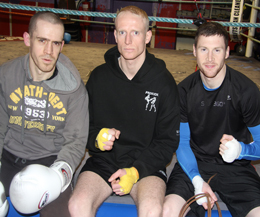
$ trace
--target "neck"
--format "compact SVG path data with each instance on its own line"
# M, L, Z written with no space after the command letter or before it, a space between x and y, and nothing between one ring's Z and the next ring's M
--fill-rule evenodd
M214 77L212 78L206 77L201 71L200 73L202 81L205 86L210 89L215 89L219 87L222 83L225 77L226 73L226 65L224 65L220 72Z
M127 60L125 59L121 56L118 60L119 65L121 69L130 81L131 80L132 80L139 70L143 64L145 59L146 58L140 58L133 60Z
M30 65L29 70L30 68L30 74L33 80L34 81L38 82L46 80L52 77L53 73L54 73L55 67L50 71L48 72L44 72L40 70L40 69L35 66L36 67L31 67Z

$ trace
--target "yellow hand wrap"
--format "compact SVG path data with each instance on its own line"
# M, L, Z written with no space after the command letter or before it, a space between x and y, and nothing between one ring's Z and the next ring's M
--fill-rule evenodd
M96 138L96 142L95 145L97 149L98 147L101 151L105 151L104 146L106 145L103 142L109 141L112 136L112 134L111 136L108 132L109 129L107 128L103 128L103 130L102 128Z
M130 192L134 184L138 181L139 177L139 174L136 168L134 167L130 167L132 168L124 168L127 174L121 177L119 183L119 184L121 187L121 192L123 192L125 194L131 193Z

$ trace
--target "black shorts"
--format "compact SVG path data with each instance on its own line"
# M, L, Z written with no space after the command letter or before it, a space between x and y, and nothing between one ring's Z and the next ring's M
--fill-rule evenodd
M118 169L122 169L112 165L103 159L98 157L89 157L86 162L84 166L82 168L80 172L81 173L85 171L91 171L97 174L103 178L108 184L111 188L111 184L108 180L112 174L116 172ZM163 169L158 171L150 175L152 176L156 176L160 178L166 183L167 181L166 168Z
M212 175L217 174L210 182L209 184L214 192L217 192L222 201L226 204L232 216L239 217L244 217L254 208L260 206L260 178L255 169L252 165L242 166L232 165L218 165L210 163L198 162L199 171L203 179L207 182ZM176 163L172 172L169 178L167 185L166 195L172 194L176 194L182 197L187 201L190 197L194 196L194 189L192 183L188 177L182 169L178 163ZM198 205L195 201L191 206L192 211L198 216L204 216L205 211L203 207Z

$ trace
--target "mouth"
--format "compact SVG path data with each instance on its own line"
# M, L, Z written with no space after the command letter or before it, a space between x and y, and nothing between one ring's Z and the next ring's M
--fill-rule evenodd
M52 62L54 60L52 58L44 57L42 59L44 63L48 64Z
M134 51L134 48L125 48L123 49L127 52L131 52Z
M204 64L206 68L211 69L215 67L217 65L213 64Z

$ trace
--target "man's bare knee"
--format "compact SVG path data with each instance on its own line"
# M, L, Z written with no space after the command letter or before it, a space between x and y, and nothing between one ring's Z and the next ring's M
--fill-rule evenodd
M69 206L69 211L72 217L90 217L94 217L96 212L98 208L106 198L110 195L112 191L111 189L107 184L100 176L93 172L88 171L80 174L79 178L73 193L69 201L68 208Z
M181 197L178 195L172 194L165 196L165 199L163 207L163 217L178 217L180 212L182 208L185 203L185 200ZM191 209L188 208L188 209L185 213L186 216L187 212Z
M163 208L161 204L153 204L153 206L149 206L151 207L146 210L148 210L148 214L147 217L161 217L163 212Z

